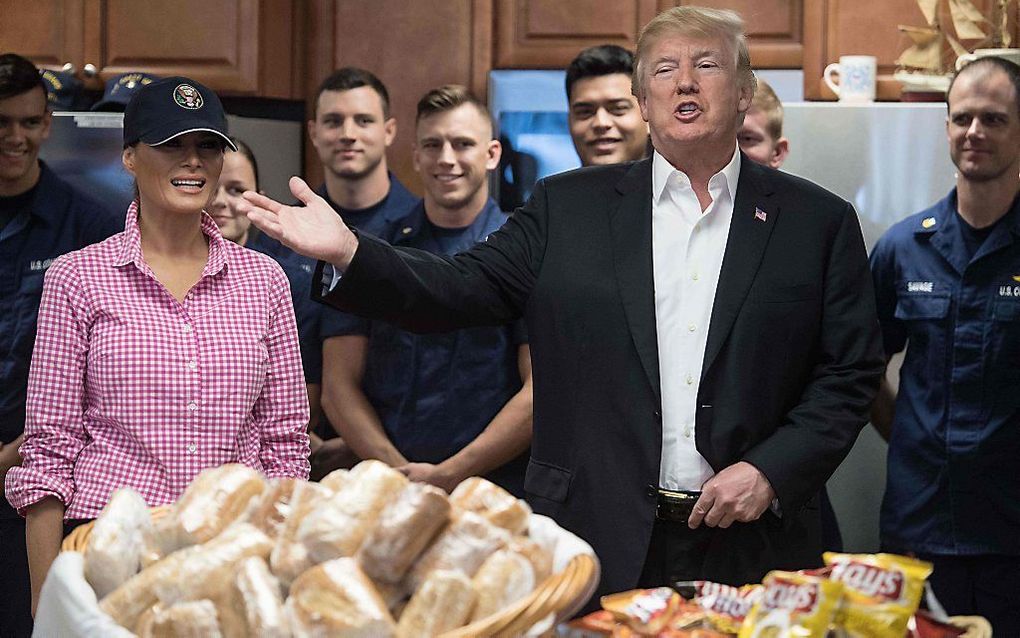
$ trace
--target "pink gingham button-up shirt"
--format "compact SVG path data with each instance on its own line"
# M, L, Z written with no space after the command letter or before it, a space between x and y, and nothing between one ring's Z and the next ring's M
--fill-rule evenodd
M209 242L209 257L201 277L181 303L156 279L142 256L136 204L130 205L124 232L56 260L46 274L38 321L38 332L29 376L23 464L7 473L6 496L18 511L50 495L66 504L65 519L95 519L116 488L131 485L152 506L174 502L200 470L230 462L247 464L270 477L308 477L308 405L289 285L284 272L272 259L224 240L210 216L202 215L202 230Z

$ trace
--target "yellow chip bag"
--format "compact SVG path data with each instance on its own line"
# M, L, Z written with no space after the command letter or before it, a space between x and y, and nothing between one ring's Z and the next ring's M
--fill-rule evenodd
M763 580L763 591L760 598L752 607L739 632L739 638L824 638L835 617L841 596L842 587L840 583L821 577L791 572L772 571Z
M746 617L753 605L760 598L764 588L757 584L738 587L706 581L695 581L693 584L695 592L695 600L706 613L709 621L714 629L727 633L736 634L740 629Z
M850 636L857 638L901 638L905 634L909 620L917 609L923 592L925 579L932 573L932 564L923 561L891 554L842 554L829 552L824 554L825 564L831 568L831 579L844 585L844 600L837 617L837 623L845 629Z

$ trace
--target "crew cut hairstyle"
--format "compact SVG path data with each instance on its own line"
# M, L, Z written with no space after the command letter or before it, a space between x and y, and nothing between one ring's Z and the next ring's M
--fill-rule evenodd
M609 44L604 44L587 48L580 52L571 62L566 70L565 86L568 102L571 98L573 86L578 81L586 78L617 74L623 74L629 77L633 77L634 63L634 56L632 52L620 46Z
M37 87L43 90L44 97L47 93L45 83L35 65L27 59L14 53L5 53L0 56L0 99L6 99L23 94Z
M751 106L761 111L765 115L766 123L766 131L774 140L778 140L782 137L783 119L784 115L782 103L770 85L763 80L758 79Z
M390 100L388 92L385 86L379 78L368 70L355 67L345 67L335 71L322 81L316 93L315 102L316 116L319 98L326 91L336 91L341 92L363 87L372 88L380 97L382 105L383 115L388 120L390 116Z
M1020 110L1020 65L1006 59L994 56L985 56L974 60L963 66L954 76L946 93L946 98L947 108L949 108L949 95L957 79L965 73L972 71L998 69L1006 73L1014 89L1014 96L1017 102L1018 113Z
M491 115L487 107L463 85L449 84L428 91L419 101L417 105L415 123L429 116L455 109L466 104L472 105L486 118L491 122Z
M756 79L751 68L750 55L744 30L744 23L739 14L731 10L689 6L678 6L658 14L643 28L639 37L635 59L635 72L632 77L632 93L640 99L644 91L646 59L652 46L660 37L673 34L697 37L709 37L718 36L728 40L730 45L736 53L736 69L742 86L749 86L753 92L756 84Z

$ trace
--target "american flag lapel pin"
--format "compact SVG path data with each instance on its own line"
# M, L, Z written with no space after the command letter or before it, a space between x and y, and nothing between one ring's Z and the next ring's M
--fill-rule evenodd
M766 212L756 206L754 215L755 219L762 222L766 222L767 218Z

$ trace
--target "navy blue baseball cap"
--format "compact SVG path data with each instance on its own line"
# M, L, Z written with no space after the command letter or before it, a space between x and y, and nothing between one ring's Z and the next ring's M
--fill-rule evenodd
M74 111L80 99L83 84L70 72L46 70L41 70L40 73L47 90L47 99L50 109L56 111Z
M107 82L103 96L98 102L91 107L91 111L118 112L123 112L127 104L138 90L143 86L158 80L158 76L140 72L133 72L119 75L112 78Z
M203 85L185 77L176 76L161 79L142 86L135 92L125 109L123 128L125 147L140 142L150 146L157 146L183 134L202 131L216 134L222 138L226 146L236 151L236 147L229 137L227 120L220 100L214 92Z

